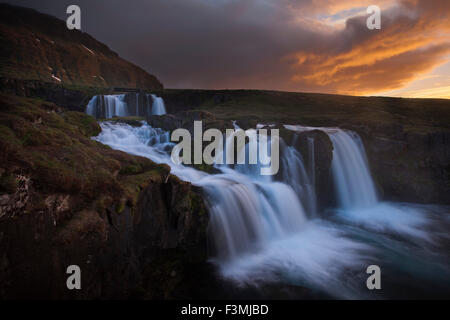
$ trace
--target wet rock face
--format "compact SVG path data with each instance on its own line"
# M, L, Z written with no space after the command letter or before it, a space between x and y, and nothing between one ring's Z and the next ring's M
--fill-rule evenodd
M201 197L193 188L190 183L182 181L174 176L170 175L164 183L151 185L148 189L144 191L139 202L138 209L135 216L136 228L136 240L145 246L152 246L156 248L168 249L181 248L186 250L197 249L201 249L206 256L206 247L201 246L206 243L206 231L208 220L208 216Z

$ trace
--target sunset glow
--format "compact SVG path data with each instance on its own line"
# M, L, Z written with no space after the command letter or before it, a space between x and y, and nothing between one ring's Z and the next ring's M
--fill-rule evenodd
M322 50L314 54L304 50L295 54L294 74L291 79L296 85L312 87L314 91L321 91L357 95L392 95L405 97L450 98L450 55L450 30L448 1L404 1L390 2L383 12L383 28L376 32L364 30L365 13L354 6L355 1L343 1L338 8L331 0L328 9L332 14L320 20L332 29L327 32L336 36L346 35L352 38L352 46L348 49L333 53ZM351 15L356 9L357 15Z

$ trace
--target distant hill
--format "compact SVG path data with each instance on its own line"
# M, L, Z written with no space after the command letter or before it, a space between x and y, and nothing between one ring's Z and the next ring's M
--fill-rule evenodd
M51 16L43 14L31 9L4 4L0 4L0 77L9 79L26 80L36 80L69 86L83 86L103 88L119 87L136 88L147 90L164 88L157 78L135 65L121 58L104 44L96 40L88 34L77 30L67 30L66 22Z

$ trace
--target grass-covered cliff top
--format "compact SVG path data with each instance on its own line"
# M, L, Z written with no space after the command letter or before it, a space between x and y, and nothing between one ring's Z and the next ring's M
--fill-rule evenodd
M166 90L155 92L164 97L168 108L186 108L209 111L221 119L248 119L260 122L266 122L270 121L286 123L300 123L305 125L322 126L355 125L402 125L404 130L414 130L425 131L441 129L450 131L450 99L420 99L377 97L364 97L308 93L301 93L255 90Z
M95 119L82 113L65 110L51 103L36 99L23 98L11 95L0 94L0 194L13 194L17 192L20 183L18 176L30 177L33 199L27 203L32 207L24 208L23 212L35 211L45 207L48 196L58 194L70 195L71 202L70 209L74 212L84 209L92 209L100 212L106 208L123 208L125 204L133 207L141 189L153 180L165 179L169 173L169 167L162 165L158 165L145 158L129 155L112 149L89 138L99 133L101 129Z

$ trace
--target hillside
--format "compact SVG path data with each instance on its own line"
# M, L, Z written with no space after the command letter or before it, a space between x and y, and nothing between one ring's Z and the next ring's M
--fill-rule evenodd
M43 14L31 9L13 6L5 4L0 4L0 78L20 80L37 80L49 83L61 84L67 87L93 87L102 88L121 87L138 88L147 90L154 89L159 89L163 87L157 78L135 65L121 58L105 45L99 42L86 33L76 30L68 30L65 22L49 15Z
M271 122L288 123L296 123L300 121L303 125L318 126L367 125L393 126L402 125L406 130L421 131L450 130L450 99L430 99L352 96L311 93L290 92L255 90L193 90L168 89L155 92L164 99L170 113L188 109L196 109L209 111L223 119L250 119L254 124Z

